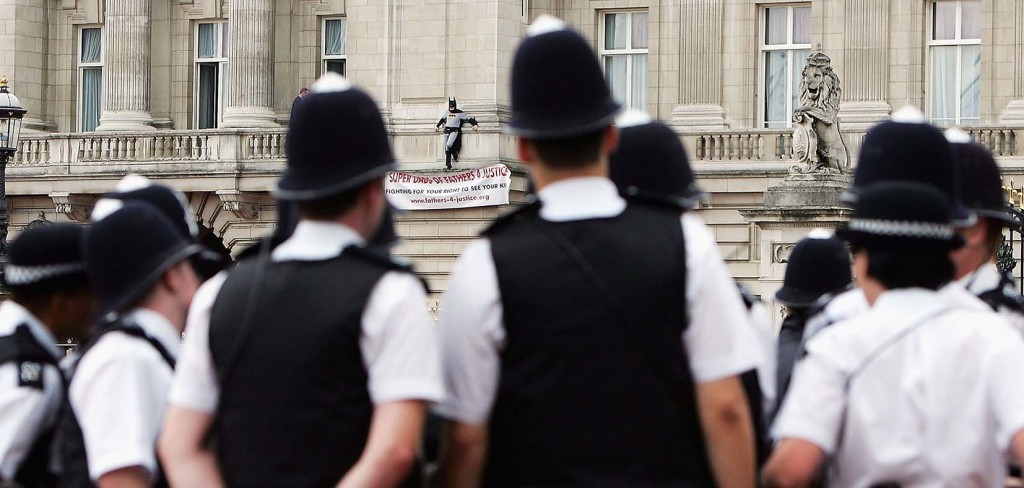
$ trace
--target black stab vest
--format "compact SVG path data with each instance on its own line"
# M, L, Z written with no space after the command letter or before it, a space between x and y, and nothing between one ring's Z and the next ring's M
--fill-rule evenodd
M40 344L35 339L27 325L22 324L16 327L11 335L0 337L0 365L14 362L20 370L25 363L36 363L41 366L49 365L60 370L57 360ZM34 440L32 446L15 475L14 479L19 485L32 488L55 486L55 477L49 470L50 454L54 428L51 426L40 431ZM4 388L16 385L0 385ZM67 395L65 390L61 395ZM38 373L44 375L44 371Z
M210 348L222 387L213 433L218 461L227 485L234 487L280 486L297 487L334 487L358 460L367 442L373 408L367 387L368 377L359 343L364 309L377 282L389 271L409 272L408 268L364 249L349 247L338 257L324 261L290 261L269 263L263 258L243 261L230 273L213 305L210 327ZM254 287L260 291L248 330L232 365L225 364L240 337L238 332ZM262 283L256 283L256 270L264 267ZM419 472L414 468L409 483L418 481Z
M92 488L96 486L92 481L88 469L88 458L82 431L69 400L69 396L65 394L58 420L54 447L58 468L58 486L62 488ZM119 332L143 340L156 350L171 369L175 368L175 359L163 345L138 326L129 322L117 321L99 326L91 338L83 345L73 369L68 373L69 383L74 380L74 370L80 362L105 334ZM153 487L164 488L169 486L158 458Z
M615 487L693 487L714 485L697 412L694 385L682 337L688 323L685 296L685 250L679 210L630 200L624 213L612 218L553 223L540 221L538 202L527 206L495 223L488 231L503 307L506 344L500 356L501 370L496 401L489 424L490 441L484 486L492 487L561 486ZM618 324L602 296L579 266L543 226L554 226L591 263L632 323Z

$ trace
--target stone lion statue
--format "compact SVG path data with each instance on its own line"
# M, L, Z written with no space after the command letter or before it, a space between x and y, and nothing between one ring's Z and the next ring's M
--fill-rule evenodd
M797 122L794 133L794 145L799 161L804 163L803 168L794 168L800 173L821 172L843 172L849 169L849 153L841 132L838 115L842 93L838 76L833 71L830 58L822 52L815 52L808 57L807 64L803 70L799 90L800 107L794 111L793 121Z

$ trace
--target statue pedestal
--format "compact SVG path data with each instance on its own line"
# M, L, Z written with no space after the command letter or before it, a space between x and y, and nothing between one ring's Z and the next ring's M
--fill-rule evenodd
M852 210L840 202L841 196L851 181L849 173L811 173L807 174L791 174L780 184L769 188L765 193L763 207L743 209L739 212L747 221L756 224L760 235L759 262L759 282L749 290L759 296L772 312L773 324L777 327L781 324L780 304L775 303L774 294L782 285L789 254L796 243L816 227L833 230L850 219Z

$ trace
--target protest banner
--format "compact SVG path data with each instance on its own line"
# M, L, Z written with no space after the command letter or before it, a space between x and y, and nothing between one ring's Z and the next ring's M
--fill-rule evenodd
M402 210L419 210L465 208L508 204L511 179L511 171L502 163L481 168L438 174L426 174L397 171L389 172L385 178L385 193L390 203L395 207Z

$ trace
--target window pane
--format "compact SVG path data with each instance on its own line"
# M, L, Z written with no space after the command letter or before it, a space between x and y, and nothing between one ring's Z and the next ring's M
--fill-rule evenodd
M955 39L956 31L956 1L938 1L933 4L933 40L948 40Z
M788 7L780 7L776 8L765 8L765 44L770 45L787 43L787 23Z
M794 50L791 55L793 56L792 71L792 76L790 84L792 103L791 107L794 109L800 107L799 96L799 87L802 77L803 70L807 63L807 59L812 51L808 50ZM790 125L791 119L787 117L787 125Z
M199 129L204 129L215 128L217 123L218 101L218 71L216 63L203 63L199 65L198 98L197 117Z
M82 70L81 108L82 112L81 131L94 131L99 124L101 110L102 84L102 68L88 68Z
M811 44L811 7L797 7L793 9L794 14L793 25L793 44Z
M981 35L981 4L979 0L972 1L966 0L962 4L961 39L980 39Z
M631 56L632 60L631 87L631 99L630 108L641 110L646 110L647 92L648 58L647 54L637 54Z
M644 12L637 12L632 14L632 48L637 49L648 49L648 13Z
M605 14L605 49L627 49L627 24L629 15L626 13L619 13L615 14Z
M344 20L339 19L335 19L325 21L324 55L342 55L346 54L345 32L346 28Z
M218 37L218 33L215 24L204 23L199 25L198 30L198 39L197 56L200 58L213 58L218 57L217 47Z
M628 56L605 56L605 67L607 80L615 99L621 103L626 103L628 99L627 86L627 66Z
M957 72L956 68L957 46L943 46L941 47L932 47L931 66L931 94L930 98L931 108L931 117L933 122L939 124L954 124L956 120L956 106L958 99L956 88L956 82Z
M961 46L961 89L960 96L961 118L979 120L980 114L980 46L976 45Z
M221 46L220 57L227 57L229 52L230 44L230 37L229 35L230 31L229 26L226 22L217 24L221 37L222 41Z
M785 127L789 118L787 114L787 83L788 79L787 52L782 51L765 52L765 104L764 108L765 118L768 127Z
M344 76L345 74L345 60L327 60L324 64L324 72L330 72L337 73Z
M86 63L101 62L101 30L97 28L82 29L81 63Z

